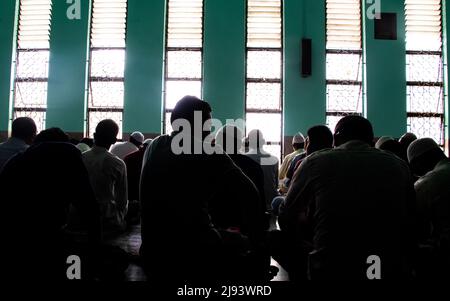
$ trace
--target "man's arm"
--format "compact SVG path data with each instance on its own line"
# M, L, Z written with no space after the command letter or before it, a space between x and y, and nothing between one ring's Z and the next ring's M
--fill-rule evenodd
M310 172L310 165L308 161L305 161L295 173L286 197L280 208L280 213L278 221L282 231L297 231L301 222L303 222L306 215L306 211L311 197L309 193L311 191Z
M121 160L120 165L118 170L119 174L117 183L114 187L115 191L114 196L115 194L116 207L120 216L122 221L124 221L128 210L128 192L127 175L127 171L125 163Z

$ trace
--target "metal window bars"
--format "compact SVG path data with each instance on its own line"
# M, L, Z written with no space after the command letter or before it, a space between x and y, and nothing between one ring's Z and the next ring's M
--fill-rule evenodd
M247 36L246 59L246 96L245 100L246 114L246 131L247 135L252 129L257 129L261 130L265 138L267 144L265 150L276 157L281 161L282 153L283 116L282 93L283 89L282 80L283 53L282 44L282 0L247 0Z
M51 24L52 8L52 0L35 1L31 0L20 0L19 5L19 16L17 38L17 50L15 62L14 101L13 99L13 117L30 117L35 121L38 131L45 129L47 102L48 70L49 60L49 46Z
M444 144L444 96L442 40L442 5L441 0L405 0L406 34L407 106L407 119L408 131L415 133L419 137L429 137L435 139L442 147Z
M362 115L363 109L362 70L363 65L362 54L362 35L361 4L359 0L326 0L326 29L327 33L326 54L326 81L327 109L326 108L327 124L333 131L337 123L342 117L349 115Z
M124 101L124 78L125 62L126 42L127 0L93 0L92 5L92 13L90 38L89 78L87 116L87 135L92 137L96 127L99 122L105 119L112 119L119 125L119 129L118 139L122 138L123 113Z
M172 131L170 120L170 115L176 104L181 98L187 95L202 97L202 78L203 50L203 34L204 4L203 0L167 0L167 7L166 45L165 58L164 102L163 106L164 110L162 126L163 133L170 134Z

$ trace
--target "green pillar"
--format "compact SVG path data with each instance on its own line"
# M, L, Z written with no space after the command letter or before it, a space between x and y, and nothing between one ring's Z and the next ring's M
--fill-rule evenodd
M80 137L84 136L86 108L85 104L86 96L87 65L88 53L89 24L90 0L81 0L81 18L72 20L68 18L67 11L71 4L67 4L65 0L53 0L52 17L52 26L50 44L50 56L48 90L47 113L47 127L59 127L75 137Z
M11 115L10 99L11 93L11 80L13 77L12 69L13 55L15 49L16 17L17 13L16 0L4 0L0 2L0 39L1 43L0 52L0 142L7 138L9 123Z
M284 59L285 63L284 70L284 122L286 142L285 145L287 147L291 144L290 137L294 135L299 131L305 133L309 127L319 124L325 124L326 120L326 84L325 80L326 60L325 56L326 46L326 34L325 29L326 23L325 0L304 0L298 1L284 0ZM312 76L304 78L301 75L301 42L302 38L307 38L312 39Z
M228 119L244 119L245 115L245 82L246 16L246 0L205 0L205 6L203 58L203 73L204 77L203 86L203 93L204 99L212 105L213 113L213 117L219 119L224 123Z
M162 127L162 100L164 47L166 4L166 0L153 0L149 1L135 0L128 0L128 7L127 32L127 46L125 76L124 125L124 136L132 132L138 130L149 136L160 135Z
M389 135L395 137L399 137L406 132L407 128L406 97L406 60L405 37L405 25L404 0L381 1L381 11L385 13L397 13L397 40L383 40L375 39L374 32L374 19L369 19L365 11L368 7L364 6L364 44L366 68L366 83L365 83L367 107L367 117L372 123L374 128L375 136L380 136Z

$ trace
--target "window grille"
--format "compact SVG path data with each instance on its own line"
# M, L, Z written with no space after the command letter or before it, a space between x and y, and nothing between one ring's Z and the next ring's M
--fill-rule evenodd
M257 129L261 130L267 143L265 150L275 156L280 160L282 149L282 114L283 110L282 103L282 66L283 62L282 41L282 0L248 0L247 5L247 57L246 64L247 68L246 81L246 129L247 135L252 129Z
M171 113L178 101L186 95L195 96L201 98L202 94L203 35L203 0L168 0L166 38L165 67L163 132L170 134L172 131L170 120Z
M444 145L444 95L443 72L442 33L442 8L440 0L405 0L406 36L407 102L407 119L408 131L415 133L419 137L429 137L435 139L440 145Z
M47 102L48 72L52 7L52 0L20 0L17 41L16 72L15 76L13 109L14 113L14 118L21 117L30 117L35 121L38 131L45 129Z
M335 126L342 117L349 115L362 115L363 110L362 81L362 41L361 0L327 0L326 3L326 71L327 95L327 123L333 132Z
M119 132L118 139L122 138L122 134L124 98L124 78L125 62L126 42L127 0L92 0L92 13L90 39L89 84L88 107L87 134L92 137L96 127L99 122L105 119L113 119L119 126Z

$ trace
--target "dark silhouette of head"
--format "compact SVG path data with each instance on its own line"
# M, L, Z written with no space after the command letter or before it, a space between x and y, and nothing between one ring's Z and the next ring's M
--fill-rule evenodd
M37 128L35 123L34 120L28 117L20 117L16 119L15 119L12 124L12 132L11 137L23 140L26 144L31 145L36 136L37 132Z
M405 148L406 151L408 149L409 145L413 142L418 139L416 135L412 133L406 133L399 139L399 143Z
M266 143L262 132L258 129L253 129L255 130L251 130L248 134L248 138L249 146L250 150L261 150Z
M405 133L399 140L399 141L401 148L401 157L407 162L408 162L407 151L411 143L417 140L417 136L415 134L411 133Z
M201 116L201 120L197 120L197 123L201 123L202 130L205 122L211 119L211 114L212 110L210 105L206 102L196 97L192 96L185 96L177 103L171 115L171 123L173 127L176 120L181 119L187 120L190 125L192 134L195 135L194 131L195 119L195 112L199 112ZM204 138L210 134L210 131L207 130L202 133ZM182 129L180 127L180 132Z
M308 155L309 155L317 151L329 148L332 148L333 144L333 135L331 131L327 126L323 125L319 125L310 128L307 133L307 137L306 150Z
M440 161L447 158L442 150L439 146L433 139L429 138L424 138L415 141L411 143L409 147L407 152L408 158L412 172L418 176L422 176L429 172L433 170Z
M406 161L405 157L404 159L403 149L400 143L396 140L388 140L379 146L379 149L390 152L394 154L398 157L403 159Z
M373 145L374 135L373 128L369 120L363 117L359 116L346 116L339 121L336 126L334 136L334 144L336 147L346 143L353 140L357 140L362 141L370 145Z
M94 135L94 144L97 146L103 147L109 149L111 145L115 144L117 141L117 137L119 130L119 128L116 122L110 119L105 119L107 120L102 120L97 126Z
M71 142L69 137L63 130L59 128L54 127L42 131L37 135L34 141L35 146L36 145L41 143L56 142L63 143L67 143Z
M242 132L237 126L231 125L226 125L220 129L216 134L215 141L216 144L222 146L223 150L230 154L238 154L242 146L243 136Z

